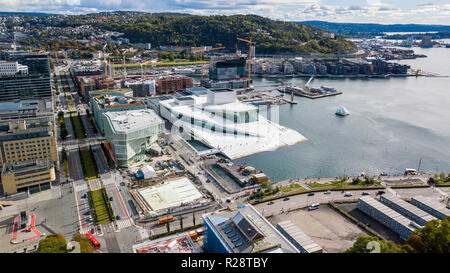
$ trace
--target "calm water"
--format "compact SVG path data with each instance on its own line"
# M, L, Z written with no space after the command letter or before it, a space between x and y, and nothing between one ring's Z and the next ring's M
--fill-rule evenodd
M419 158L422 158L421 170L427 172L450 172L450 78L444 77L410 77L406 78L376 79L314 79L310 86L317 87L324 85L334 87L345 93L337 96L312 100L295 96L298 105L284 105L280 107L280 124L301 132L309 141L292 146L283 147L275 151L265 152L234 161L238 163L246 163L264 171L273 181L296 177L331 177L343 175L356 175L362 172L377 174L381 172L396 173L403 173L405 168L418 168ZM435 48L429 49L413 48L418 54L426 54L428 58L400 61L414 68L443 75L450 75L450 48ZM270 79L254 78L254 88L269 89L265 86L276 84L292 83L296 85L303 85L307 79ZM349 116L342 118L333 114L341 104L351 112Z

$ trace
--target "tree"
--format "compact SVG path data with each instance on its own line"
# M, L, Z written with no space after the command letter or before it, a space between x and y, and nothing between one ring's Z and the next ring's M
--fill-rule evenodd
M46 238L39 241L38 252L41 253L67 253L67 244L66 240L62 234L58 233L59 234L52 235L48 235Z
M380 246L380 252L383 253L403 253L404 251L402 248L393 242L392 241L382 240L375 236L361 236L357 238L357 239L353 245L353 246L343 252L346 253L369 253L374 250L370 247L370 242L375 242L379 244Z
M77 241L80 245L80 252L83 253L93 253L94 251L93 245L92 244L87 235L83 234L76 234L72 236L72 241Z
M442 220L435 219L430 221L422 228L415 230L409 238L405 242L405 247L408 252L417 253L449 253L450 249L450 216Z

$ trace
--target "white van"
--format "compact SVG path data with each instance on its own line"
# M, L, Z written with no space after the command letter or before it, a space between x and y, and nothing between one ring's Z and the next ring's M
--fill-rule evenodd
M309 211L312 210L318 209L320 205L319 203L315 203L315 204L310 205L308 209Z

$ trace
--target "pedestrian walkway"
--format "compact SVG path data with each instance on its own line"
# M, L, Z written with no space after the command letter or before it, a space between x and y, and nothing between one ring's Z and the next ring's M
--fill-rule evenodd
M119 230L122 229L129 227L132 225L131 219L129 218L126 219L118 220L117 219L116 223L118 227Z

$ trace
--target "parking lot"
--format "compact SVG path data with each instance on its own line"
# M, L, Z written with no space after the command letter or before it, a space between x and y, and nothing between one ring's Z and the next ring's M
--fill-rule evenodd
M267 219L274 225L282 221L290 220L311 238L315 242L323 248L325 252L334 253L339 253L344 251L353 245L354 241L360 236L369 235L352 222L327 205L321 205L318 209L311 211L304 209L293 211L286 214L279 214Z

